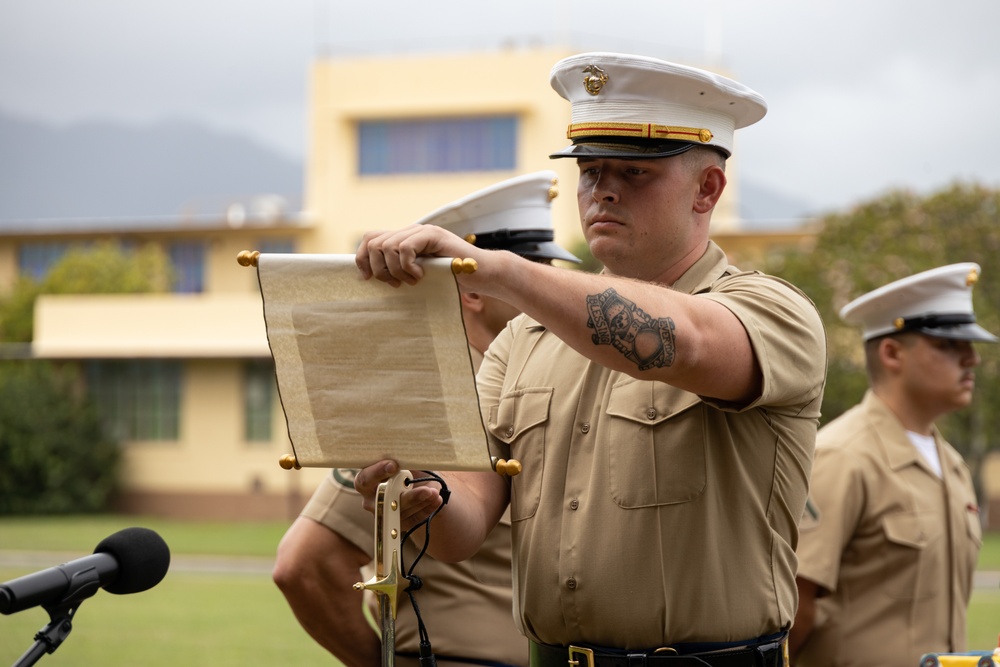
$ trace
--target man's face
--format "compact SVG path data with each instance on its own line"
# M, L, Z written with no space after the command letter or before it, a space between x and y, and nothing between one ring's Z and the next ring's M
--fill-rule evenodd
M614 274L650 280L657 278L704 240L708 231L695 224L691 206L700 188L696 172L679 156L667 158L630 160L605 158L579 158L578 204L583 232L593 255Z
M903 375L906 389L911 399L931 414L943 414L964 408L971 402L974 388L975 374L974 369L981 361L971 342L917 334L906 338L901 353L904 357Z

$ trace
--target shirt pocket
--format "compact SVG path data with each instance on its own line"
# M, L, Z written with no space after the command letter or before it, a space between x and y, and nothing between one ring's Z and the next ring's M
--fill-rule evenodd
M702 494L706 484L706 429L701 401L696 395L659 383L629 379L617 383L611 390L607 412L609 423L607 450L612 499L622 508L638 508L689 502Z
M521 472L512 478L510 511L512 522L530 518L537 511L540 497L546 434L548 425L552 391L551 387L536 387L512 392L503 396L498 404L490 408L487 427L493 437L507 445L511 458L520 461L522 468Z
M900 600L914 600L938 595L940 586L935 575L940 570L934 561L939 557L933 543L941 538L940 531L934 529L932 513L925 512L903 511L885 515L882 520L882 526L886 540L879 580L875 585L881 587L889 597Z

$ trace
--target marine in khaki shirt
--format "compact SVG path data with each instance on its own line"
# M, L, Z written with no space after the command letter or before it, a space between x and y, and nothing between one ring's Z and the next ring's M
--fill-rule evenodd
M773 277L737 271L709 239L709 220L726 184L725 161L731 153L734 130L760 120L767 108L758 94L738 83L701 70L629 54L588 53L558 61L549 75L554 89L572 103L571 146L552 156L577 160L577 197L582 229L592 254L605 265L600 275L530 265L508 253L484 253L443 230L427 228L366 235L356 257L362 276L405 288L422 277L419 256L463 257L476 261L477 271L456 276L462 290L485 291L524 311L489 349L478 377L481 405L494 450L519 459L524 470L511 480L492 473L449 473L450 501L433 520L430 549L436 556L459 560L474 550L509 505L513 529L515 601L520 627L532 640L532 667L641 665L669 667L671 654L698 656L680 662L730 667L776 665L782 662L783 634L795 610L794 554L825 377L825 335L816 308L795 288ZM437 487L413 486L403 494L404 514L418 520L441 505ZM360 470L355 484L370 506L378 482L397 471L394 462L379 462Z
M480 399L497 456L520 460L524 471L510 481L521 629L534 641L555 646L583 642L607 647L644 648L687 642L727 642L759 637L789 626L795 613L794 559L795 527L806 498L805 472L811 461L825 365L823 330L809 301L786 283L759 274L738 272L714 243L673 288L724 304L749 331L764 377L762 394L748 405L732 406L660 383L637 380L588 361L531 318L516 318L491 346L479 376Z
M792 634L793 658L798 667L865 665L913 667L925 653L962 652L966 641L966 614L981 537L981 524L970 474L959 453L942 438L933 420L969 404L978 357L970 341L994 342L997 338L975 325L971 307L971 289L980 268L975 264L959 264L924 272L887 285L848 304L840 314L847 322L863 325L871 386L861 402L819 431L810 492L811 511L802 520L798 550L801 605Z

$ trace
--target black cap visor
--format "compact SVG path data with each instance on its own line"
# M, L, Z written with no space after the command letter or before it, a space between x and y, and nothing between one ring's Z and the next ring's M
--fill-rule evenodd
M557 259L574 263L581 263L582 260L564 249L554 242L541 242L543 243L515 245L511 246L509 250L528 259L535 260L546 260Z
M581 263L580 259L557 244L553 241L554 235L553 230L549 229L533 230L514 230L504 229L498 231L480 234L476 234L475 245L484 249L507 250L532 260L544 260L557 259L577 263Z
M682 141L669 141L626 139L618 139L611 137L581 137L573 140L573 145L548 156L553 159L564 158L601 157L629 159L645 159L669 157L683 153L700 144ZM720 151L728 157L726 152L714 146L708 146Z
M912 330L928 336L956 340L960 340L974 342L984 342L995 343L999 341L998 337L990 333L976 323L950 326L930 327L917 328Z
M954 340L986 342L998 342L1000 339L976 324L974 315L970 313L951 313L947 314L931 314L904 319L901 327L894 333L915 332L929 336Z

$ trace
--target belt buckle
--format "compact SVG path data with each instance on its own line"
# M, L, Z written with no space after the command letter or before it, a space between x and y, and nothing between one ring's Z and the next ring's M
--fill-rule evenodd
M585 667L594 667L594 651L589 648L570 645L568 648L568 664L572 667L580 667L580 660L574 660L574 655L578 653L586 657L586 663Z

